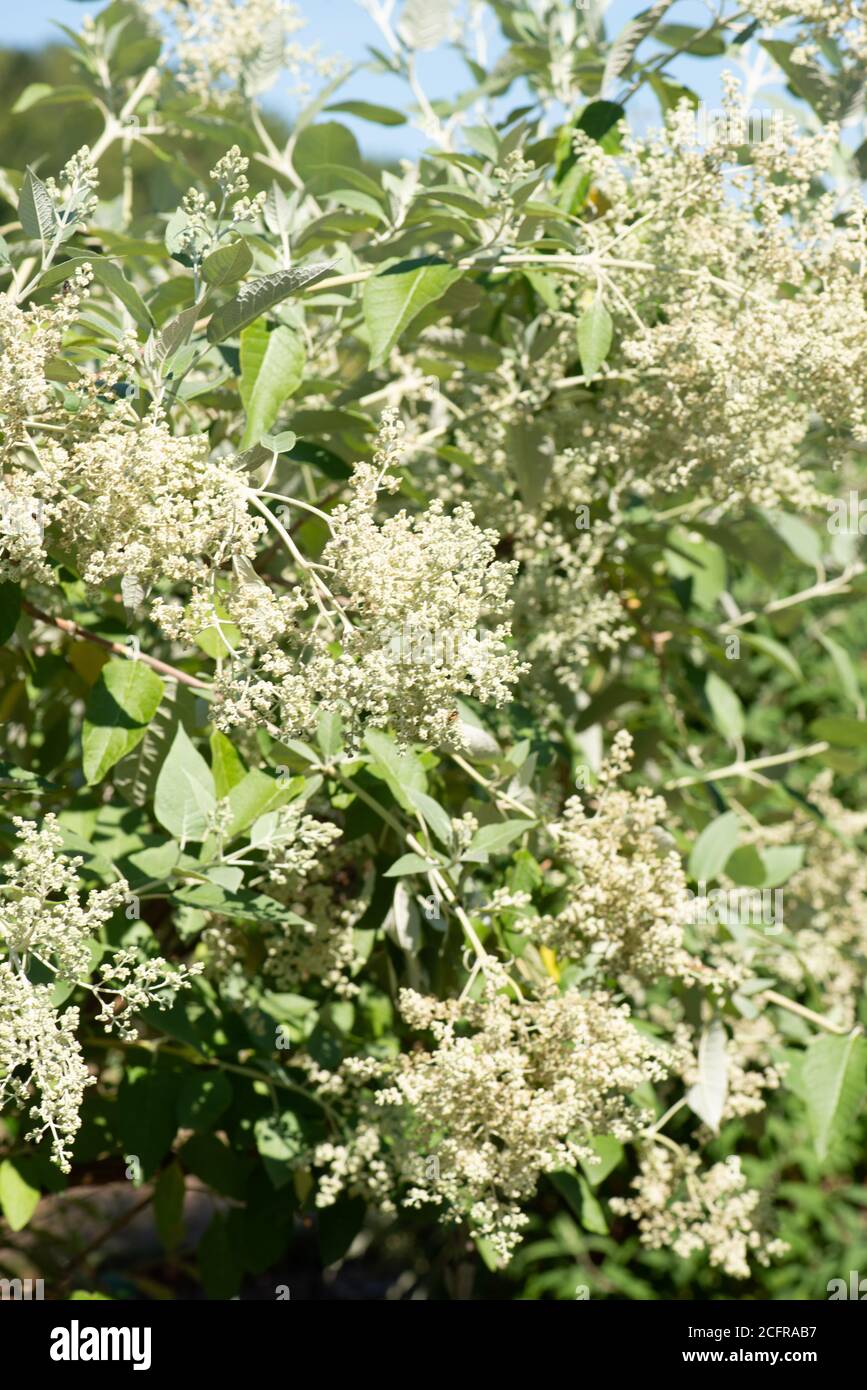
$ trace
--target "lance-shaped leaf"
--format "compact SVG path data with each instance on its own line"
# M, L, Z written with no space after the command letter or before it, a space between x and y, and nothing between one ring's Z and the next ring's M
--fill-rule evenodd
M90 266L97 281L103 284L128 310L138 325L146 329L150 328L153 321L150 311L136 288L127 278L120 264L108 257L94 254L83 255L75 254L59 264L53 266L41 277L40 288L44 289L68 279L76 269L85 264Z
M802 1081L810 1127L818 1157L824 1161L832 1147L850 1131L863 1101L867 1084L867 1039L853 1032L847 1036L820 1035L808 1047L802 1071Z
M247 415L247 424L241 444L245 450L262 437L274 422L284 401L294 394L302 382L306 356L303 340L291 329L281 325L269 333L263 319L258 319L241 333L241 394Z
M22 185L18 206L18 214L25 237L47 243L54 237L58 229L58 219L54 204L45 185L28 165Z
M686 1099L690 1107L714 1132L718 1132L727 1093L728 1077L728 1063L726 1051L726 1032L720 1020L715 1018L702 1033L698 1051L698 1065L699 1073L697 1082L687 1090Z
M292 268L256 278L243 285L232 299L215 311L209 323L207 335L210 343L218 343L241 330L298 290L311 286L328 275L333 268L334 262L320 262L312 265Z
M502 852L516 839L523 835L530 827L530 820L509 820L480 827L474 834L467 848L461 857L464 862L486 862L489 854Z
M593 303L582 315L577 326L577 343L584 375L589 379L595 376L608 354L613 338L613 323L610 315L601 299L596 298Z
M692 850L689 860L689 874L698 882L709 882L720 874L736 848L740 834L741 824L736 812L728 812L710 822L700 834Z
M370 364L373 369L383 363L405 329L422 310L440 298L463 273L460 269L437 257L430 256L399 262L367 281L363 297L363 310L370 341Z
M655 4L630 20L612 45L608 55L602 81L603 90L628 68L637 49L644 39L655 27L672 4L674 0L658 0Z

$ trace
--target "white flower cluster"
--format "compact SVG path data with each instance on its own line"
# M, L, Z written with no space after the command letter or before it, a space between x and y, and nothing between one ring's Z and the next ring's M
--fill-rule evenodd
M164 22L167 34L176 36L169 50L178 66L179 80L187 90L210 104L233 95L233 89L259 91L270 85L282 68L294 71L314 61L315 51L304 51L290 36L304 25L296 7L285 0L145 0L145 11Z
M750 1278L750 1257L764 1266L788 1249L784 1242L765 1238L756 1221L762 1193L747 1187L739 1157L733 1156L703 1172L699 1155L657 1143L646 1145L641 1155L639 1172L631 1185L637 1190L634 1198L611 1198L611 1209L638 1222L642 1243L651 1249L670 1248L685 1259L695 1252L706 1251L710 1264L734 1278Z
M53 1158L64 1171L69 1171L70 1147L79 1126L83 1090L91 1081L76 1035L80 1015L74 1006L62 1011L53 1004L54 984L34 984L27 974L35 962L51 971L57 981L90 990L101 1008L96 1019L126 1038L135 1037L130 1015L146 1007L168 1008L177 993L201 967L171 966L160 957L142 959L136 951L117 950L100 966L94 983L89 978L102 948L96 941L100 930L129 892L125 880L90 893L82 906L77 872L84 861L79 857L60 857L64 837L55 816L48 814L41 826L15 817L17 838L12 860L0 882L0 968L0 1104L31 1105L31 1114L38 1122L28 1138L36 1141L49 1132Z
M48 361L60 353L64 334L76 317L83 296L90 281L90 268L82 265L70 275L69 288L53 298L48 305L33 304L27 310L19 308L8 294L0 294L0 425L3 433L2 456L5 470L16 442L24 437L17 433L26 420L38 420L57 407L55 392L45 378Z
M350 846L328 847L339 834L336 827L315 821L319 828L323 849L317 862L310 865L303 876L295 875L278 894L295 916L295 920L284 930L270 934L266 941L266 954L263 969L274 987L283 990L302 990L311 979L340 997L349 997L359 992L352 978L363 962L356 945L355 927L369 904L373 878L359 863L360 846L357 841Z
M640 139L626 137L623 156L605 155L597 144L579 136L576 150L611 205L594 226L593 242L604 266L608 246L617 262L608 272L614 306L630 306L622 322L622 349L628 369L622 387L601 394L591 415L585 454L599 471L641 494L691 485L724 502L810 507L819 500L811 475L810 434L819 420L833 436L832 461L867 430L867 398L851 383L864 380L867 322L863 270L867 230L863 200L853 194L843 217L833 193L811 203L806 192L832 163L838 131L827 125L815 135L798 135L790 117L773 122L763 139L752 144L749 162L738 161L738 134L747 119L735 81L730 80L725 105L728 119L711 128L706 146L698 139L694 110L684 103L668 116L665 128Z
M61 171L59 182L52 177L46 178L44 186L53 205L60 226L65 234L71 225L84 223L90 218L98 203L98 171L92 161L89 147L84 145L67 162Z
M28 1142L37 1142L47 1133L51 1136L53 1159L64 1172L70 1168L70 1146L80 1125L80 1110L85 1088L95 1082L83 1060L76 1035L79 1019L78 1008L71 1007L60 1013L53 1005L54 986L50 984L34 985L9 960L0 960L0 1112L8 1105L29 1107L34 1126L25 1136Z
M465 695L493 705L505 702L522 666L508 645L509 625L502 621L482 631L482 622L504 612L515 566L495 559L496 534L476 527L470 507L461 504L448 514L438 500L418 515L400 511L378 523L375 514L381 489L393 491L398 481L388 470L398 448L400 428L395 416L386 415L376 462L355 467L351 500L331 514L331 537L313 574L312 593L320 612L314 627L301 627L297 615L305 602L299 590L276 601L263 584L240 583L240 604L229 594L225 608L250 640L263 642L263 650L226 666L219 680L215 718L223 729L238 724L261 724L275 737L297 736L313 729L322 711L340 714L350 744L357 739L365 726L392 727L399 736L438 744L449 736L456 718L456 697ZM417 661L414 655L423 635L432 635L429 660ZM333 576L333 594L321 575Z
M30 956L52 966L61 978L71 981L89 973L91 966L90 943L129 891L124 880L90 893L85 907L79 901L78 870L84 861L78 856L63 859L58 853L64 842L56 816L48 814L41 826L15 817L17 836L12 863L0 885L0 944L16 965L24 965Z
M67 444L50 440L38 448L39 469L25 476L31 494L42 503L44 526L54 528L63 546L74 554L84 581L98 586L124 576L135 579L145 588L160 581L204 584L229 556L253 554L264 523L248 515L244 481L227 460L211 460L206 436L172 436L164 416L155 408L144 420L133 423L107 418L91 434ZM164 610L170 606L158 601L153 608L158 621Z
M867 13L864 8L864 0L750 0L749 9L757 18L770 23L795 23L806 28L809 38L794 49L792 55L794 61L807 62L822 52L822 39L836 41L841 47L844 54L849 54L862 64L867 61Z
M540 1176L593 1156L588 1142L597 1133L632 1139L648 1119L628 1098L644 1082L662 1081L671 1066L667 1051L634 1028L626 1005L613 1005L609 994L548 991L536 1000L514 1000L503 990L512 988L501 968L490 964L480 998L442 1001L405 989L399 998L401 1013L413 1029L431 1034L433 1047L409 1050L389 1064L358 1058L344 1064L344 1074L359 1083L375 1079L385 1083L366 1098L358 1129L346 1144L329 1143L318 1146L312 1161L326 1170L316 1201L327 1206L345 1186L388 1208L397 1200L407 1207L435 1206L444 1219L466 1219L474 1236L488 1240L500 1261L507 1262L528 1219L521 1207L533 1194Z
M355 943L355 925L369 904L372 874L358 873L359 844L334 847L341 833L335 825L301 813L291 806L259 819L251 836L251 848L265 852L267 863L261 886L290 912L284 925L261 929L261 969L271 987L288 992L301 992L313 981L342 998L359 992L352 979L362 962ZM250 934L235 922L216 916L202 934L210 971L216 979L245 966L251 942Z
M187 221L178 234L178 249L184 252L196 264L200 263L207 252L214 248L231 227L242 222L255 221L263 210L267 196L263 191L250 198L245 196L250 188L247 173L250 160L242 155L236 144L221 158L210 172L210 177L218 186L220 197L218 204L196 188L189 189L180 205Z
M687 919L687 882L679 855L663 827L667 809L664 799L643 788L633 792L614 784L631 766L631 737L623 730L615 735L611 758L601 769L594 813L589 815L580 797L569 798L561 819L549 827L568 872L564 904L556 914L543 918L538 927L539 936L558 953L609 974L625 972L640 978L672 977L695 979L694 965L682 944L683 926Z

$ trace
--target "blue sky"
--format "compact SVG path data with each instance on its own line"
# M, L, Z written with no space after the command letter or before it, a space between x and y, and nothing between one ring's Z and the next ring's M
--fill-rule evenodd
M354 0L295 0L308 22L300 37L306 42L317 42L324 53L354 60L363 59L367 43L379 44L380 36L374 23ZM2 45L34 47L61 37L51 21L58 21L77 28L84 13L95 13L103 8L106 0L27 0L21 4L5 0L0 38ZM407 126L386 128L341 117L353 128L369 155L415 156L428 143ZM466 85L466 70L458 58L447 47L420 56L419 71L426 90L432 97L448 97ZM400 81L359 73L349 82L343 94L402 107L406 105L406 90ZM718 104L717 63L710 61L680 60L679 74L709 103ZM648 0L611 0L606 21L609 34L618 32L631 17L647 7ZM707 7L698 0L682 0L672 7L670 18L678 23L707 22ZM652 99L644 98L645 110L632 108L633 121L656 120L659 114Z

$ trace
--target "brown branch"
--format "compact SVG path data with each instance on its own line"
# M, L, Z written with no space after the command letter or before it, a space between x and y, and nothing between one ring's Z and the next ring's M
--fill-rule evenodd
M111 1223L95 1238L77 1253L62 1272L60 1280L60 1288L67 1288L74 1272L82 1265L85 1260L109 1239L129 1225L138 1215L150 1205L154 1198L154 1188L152 1187L144 1197Z
M83 628L73 621L47 614L28 601L23 599L22 608L36 619L63 632L104 648L117 655L142 662L154 670L162 673L189 687L197 689L209 689L208 683L186 673L154 657L142 652L135 653L122 644L102 637Z

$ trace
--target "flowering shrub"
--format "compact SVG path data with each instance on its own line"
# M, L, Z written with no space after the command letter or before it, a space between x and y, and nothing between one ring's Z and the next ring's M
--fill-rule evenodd
M862 109L867 31L861 5L756 0L689 27L655 4L620 34L606 34L599 7L556 0L366 0L380 36L366 69L373 102L345 98L341 64L305 45L301 13L281 0L115 0L68 38L74 86L21 92L17 119L55 99L84 105L90 144L0 175L6 237L0 243L0 663L5 730L0 878L0 1204L7 1227L0 1264L100 1285L100 1241L73 1263L39 1216L83 1184L144 1183L163 1249L148 1287L198 1279L209 1297L226 1299L274 1269L314 1225L325 1266L366 1252L398 1292L455 1295L470 1251L478 1297L683 1296L819 1297L863 1237L867 890L860 791L865 764L861 524L830 525L860 484L867 433L867 210L860 191L867 146L849 138ZM425 153L386 167L365 156L343 119L398 126L407 115L377 101L380 77L403 78ZM467 59L467 89L451 105L431 99L419 76L418 55L447 40ZM679 54L726 59L720 108L711 118L676 75ZM193 1261L183 1219L194 1186L209 1193L211 1221ZM298 108L288 131L263 101L288 75ZM763 83L783 81L788 96L756 120ZM634 119L637 93L659 101L655 128ZM812 1200L823 1181L835 1187L831 1219Z

